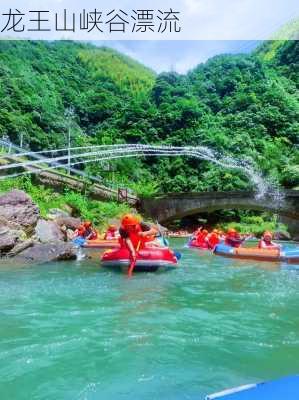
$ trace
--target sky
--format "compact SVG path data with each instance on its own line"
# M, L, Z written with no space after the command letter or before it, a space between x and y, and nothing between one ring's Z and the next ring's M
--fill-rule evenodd
M236 54L237 53L248 53L261 43L260 41L218 41L109 41L91 42L98 46L106 46L117 50L131 57L159 73L167 71L175 71L179 73L185 73L199 64L216 55L226 53Z

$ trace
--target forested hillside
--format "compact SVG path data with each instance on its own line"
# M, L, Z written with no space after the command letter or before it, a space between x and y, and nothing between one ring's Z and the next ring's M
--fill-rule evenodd
M69 107L73 107L75 113L72 129L72 145L79 145L128 142L133 143L204 145L236 158L251 157L262 172L287 188L299 186L298 158L299 116L298 82L299 70L299 41L265 43L251 55L225 55L217 56L200 65L186 75L181 75L171 72L156 76L154 72L135 61L110 49L72 42L60 42L0 41L0 135L6 134L16 143L24 133L24 143L33 150L62 147L66 146L67 121L64 114ZM113 177L140 191L152 191L228 190L249 188L247 178L240 173L222 169L208 162L191 159L173 158L152 159L113 161ZM100 165L88 165L94 172L111 178L111 173L103 171Z

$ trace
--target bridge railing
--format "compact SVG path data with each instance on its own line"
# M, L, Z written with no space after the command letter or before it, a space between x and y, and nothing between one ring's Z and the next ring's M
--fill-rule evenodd
M100 185L116 192L120 189L126 189L129 194L133 197L133 192L128 188L124 188L124 185L120 185L107 180L101 177L98 177L91 174L86 173L86 172L73 167L70 167L66 164L54 160L48 161L49 157L46 157L40 154L36 154L33 152L28 153L28 150L16 145L8 140L0 139L0 146L2 149L6 149L7 153L12 156L12 153L20 153L18 154L26 153L26 158L30 158L42 161L46 160L45 164L49 165L50 169L52 167L65 170L69 170L73 175L81 177L96 184Z
M259 193L254 191L216 191L214 192L191 192L169 193L159 193L154 195L154 199L176 199L197 198L215 198L232 197L237 198L250 197L254 197ZM299 190L286 189L282 191L284 196L289 197L299 197ZM271 193L268 195L271 196Z

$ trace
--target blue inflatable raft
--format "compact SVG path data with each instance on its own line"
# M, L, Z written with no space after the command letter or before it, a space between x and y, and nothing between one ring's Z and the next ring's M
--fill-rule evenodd
M299 264L299 247L294 248L276 249L271 250L269 249L249 248L251 247L245 248L241 247L239 248L235 248L222 244L220 244L215 247L214 252L217 255L233 258L240 259L244 259L261 261L280 262L285 262L290 263Z
M274 381L266 382L249 385L242 386L232 389L227 390L207 396L206 400L276 400L292 400L299 399L299 375L294 375L296 376L291 376L282 378Z

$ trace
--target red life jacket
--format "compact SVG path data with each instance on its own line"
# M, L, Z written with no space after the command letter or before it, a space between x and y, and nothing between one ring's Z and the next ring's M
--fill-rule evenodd
M90 237L89 238L89 240L96 240L97 238L97 232L94 230L90 228L86 228L84 234L84 238Z
M91 235L89 239L90 240L96 240L98 238L98 234L97 231L93 230Z
M196 245L202 248L208 248L208 244L205 239L206 239L207 235L201 232L198 234L197 235L195 241Z
M239 248L241 245L243 241L241 238L238 238L234 236L228 235L226 235L225 240L225 245L227 245L235 248Z
M82 225L81 225L75 230L74 235L77 237L84 237L86 230L84 226Z
M138 235L140 234L138 233L142 232L142 228L141 228L140 224L139 224L135 226L134 230L126 230L124 227L123 229L129 234L129 238L131 241L135 249L136 249L138 246L140 250L148 240L147 238L144 238ZM119 239L121 246L125 246L126 244L125 239L121 238Z
M214 249L214 248L220 241L218 235L215 233L211 233L211 234L208 239L208 244L210 249Z
M108 230L105 235L104 239L107 240L111 240L116 238L115 232Z

